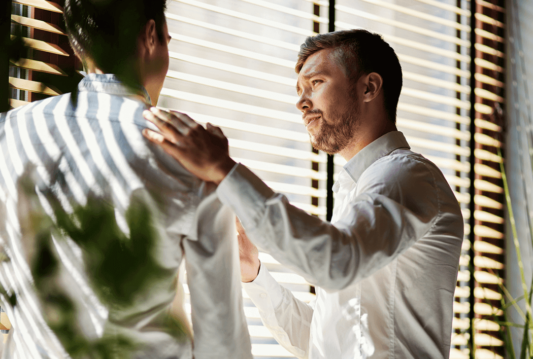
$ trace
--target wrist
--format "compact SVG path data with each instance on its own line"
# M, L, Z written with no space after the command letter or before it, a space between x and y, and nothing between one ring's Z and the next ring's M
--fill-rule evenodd
M228 174L233 168L235 166L236 162L228 156L227 158L216 166L212 180L212 182L216 183L217 185L221 183Z
M256 274L253 276L241 277L241 281L244 283L250 283L254 281L258 276L260 271L261 265L261 263L258 259L257 262L257 269L253 271Z

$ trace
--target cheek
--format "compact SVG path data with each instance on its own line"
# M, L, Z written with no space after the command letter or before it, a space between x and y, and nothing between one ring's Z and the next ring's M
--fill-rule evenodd
M162 48L160 56L161 58L162 68L164 69L165 75L168 70L169 66L169 54L168 45L165 44Z
M333 84L325 84L319 88L315 93L315 97L316 97L315 101L320 104L323 108L323 110L329 109L333 109L337 108L340 104L344 103L346 98L346 94L342 91L338 87Z

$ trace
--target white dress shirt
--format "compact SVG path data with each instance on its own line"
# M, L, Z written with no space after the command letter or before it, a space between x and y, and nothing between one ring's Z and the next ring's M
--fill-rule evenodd
M244 166L238 164L218 187L217 191L222 202L232 207L241 221L250 239L263 250L316 286L316 302L313 307L294 298L291 292L278 284L263 266L254 282L245 284L245 289L259 310L263 322L280 344L299 358L322 359L382 358L413 359L448 358L452 329L454 293L463 234L463 220L458 202L440 170L424 157L411 151L402 133L394 131L379 138L364 148L346 164L333 188L336 194L333 218L331 225L292 206L284 196L275 193Z
M190 359L252 358L250 340L242 305L242 292L233 211L219 201L214 188L193 176L160 148L147 141L140 132L150 125L141 114L151 102L145 90L128 88L114 76L90 74L83 79L76 94L66 94L30 104L0 115L0 254L9 257L9 261L0 262L0 283L8 292L17 294L17 306L11 307L6 299L0 296L0 306L5 309L13 325L4 358L62 358L69 357L45 321L41 304L33 289L30 267L32 235L21 224L27 203L31 203L19 185L26 175L35 180L35 189L44 209L49 208L50 199L60 202L66 211L86 203L88 194L97 195L114 207L118 225L126 232L124 216L130 202L141 197L152 209L153 225L159 235L155 251L158 264L166 270L152 285L147 292L134 298L133 305L127 308L111 305L107 307L101 304L90 287L83 265L82 250L72 241L57 240L54 245L61 259L63 286L78 306L79 325L88 337L93 338L108 334L122 333L145 345L135 358ZM164 324L172 312L187 322L182 297L176 297L179 268L184 261L190 290L193 334L179 340L169 335Z

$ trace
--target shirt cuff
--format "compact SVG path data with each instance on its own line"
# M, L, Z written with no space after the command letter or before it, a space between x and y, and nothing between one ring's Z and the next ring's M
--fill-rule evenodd
M220 184L217 189L217 194L221 202L233 209L233 210L242 223L245 230L254 229L264 214L266 206L266 201L275 194L267 185L245 166L241 164L236 164Z
M264 310L271 306L269 304L275 309L279 307L283 299L283 293L281 285L274 279L265 266L261 263L258 275L254 281L242 284L253 303L260 309Z

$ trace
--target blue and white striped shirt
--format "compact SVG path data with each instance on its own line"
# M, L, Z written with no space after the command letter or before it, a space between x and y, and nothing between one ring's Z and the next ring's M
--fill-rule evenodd
M31 178L44 212L50 207L47 199L50 194L68 213L76 206L86 204L88 196L105 197L114 207L118 225L125 223L124 214L134 196L142 196L151 202L160 238L156 248L157 258L168 274L150 289L150 295L135 299L134 306L126 311L103 307L90 287L83 268L82 251L71 241L53 241L63 266L62 283L79 306L79 323L88 337L99 337L111 326L149 346L138 357L172 358L251 358L249 336L243 311L237 247L232 212L220 203L213 188L190 174L175 161L143 138L141 131L150 125L141 116L150 100L145 90L127 88L113 75L90 74L82 80L77 93L54 97L25 106L0 115L0 249L10 260L0 263L0 283L8 292L17 294L18 303L12 308L4 297L0 295L0 307L5 308L13 326L4 356L20 358L60 358L69 357L44 319L39 301L34 289L29 264L32 253L33 236L24 225L28 199L22 188L25 178ZM175 340L159 326L160 318L171 311L183 319L184 308L175 281L184 257L191 298L194 345L191 333L184 342Z

